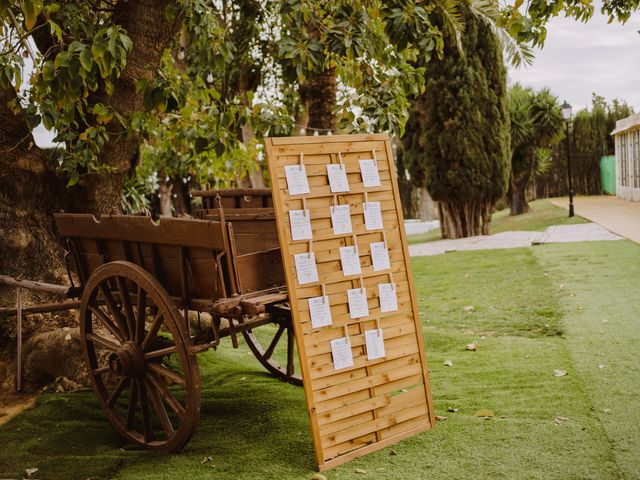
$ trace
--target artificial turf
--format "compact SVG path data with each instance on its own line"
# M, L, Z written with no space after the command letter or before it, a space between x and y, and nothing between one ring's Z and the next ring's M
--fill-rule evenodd
M624 241L541 246L524 249L464 252L414 259L413 267L423 324L436 414L447 417L432 430L325 473L328 479L389 479L627 479L640 478L640 425L637 406L640 384L636 354L640 332L637 313L640 272L640 246ZM114 478L121 479L309 479L313 474L313 451L302 389L269 378L244 346L234 351L228 344L198 357L203 382L201 422L190 444L178 455L155 454L123 445L102 414L89 391L41 396L36 408L22 414L0 428L0 478L18 478L26 467L39 467L38 479ZM488 420L474 415L479 409L490 409L495 415ZM478 351L467 351L465 345L477 341ZM564 370L567 376L554 377L554 370Z

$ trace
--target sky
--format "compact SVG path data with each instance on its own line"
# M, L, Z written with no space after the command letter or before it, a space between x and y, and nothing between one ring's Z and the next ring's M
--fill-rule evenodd
M532 66L516 69L510 67L508 74L510 83L518 83L538 89L548 87L558 97L560 102L567 101L573 106L573 111L590 106L593 91L608 101L618 98L633 106L635 112L640 112L640 12L635 12L624 26L617 22L607 25L607 17L601 15L599 1L592 19L587 24L564 18L556 18L548 24L546 41L543 49L535 51L536 57Z

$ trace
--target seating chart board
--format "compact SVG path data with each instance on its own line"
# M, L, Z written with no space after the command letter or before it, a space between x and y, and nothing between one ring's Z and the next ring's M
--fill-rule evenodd
M275 212L317 462L320 470L331 468L431 428L435 422L422 334L405 234L394 161L388 135L355 135L267 138L265 142L271 177Z

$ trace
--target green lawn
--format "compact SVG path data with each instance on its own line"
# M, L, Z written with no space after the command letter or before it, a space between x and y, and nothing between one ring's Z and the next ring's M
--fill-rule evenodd
M515 216L511 216L509 208L498 211L493 214L490 232L492 234L508 231L543 231L550 226L581 223L586 223L587 221L581 217L577 216L569 218L567 209L554 206L548 199L543 199L530 202L531 211L525 214ZM413 235L408 238L408 243L410 244L441 240L441 232L439 228L426 233L418 235Z
M413 265L427 348L436 413L447 417L435 429L325 473L328 479L623 479L640 479L640 372L637 359L640 264L640 246L627 241L538 246L524 249L453 253L415 259ZM88 392L41 396L37 407L0 427L0 478L17 478L26 467L39 467L39 479L309 479L313 474L313 452L302 390L267 377L245 347L234 351L228 346L199 356L203 384L201 421L192 441L180 455L159 455L123 446ZM476 410L491 409L496 416L488 420L474 416ZM467 351L465 345L476 340L478 351ZM556 369L567 371L568 376L554 377Z

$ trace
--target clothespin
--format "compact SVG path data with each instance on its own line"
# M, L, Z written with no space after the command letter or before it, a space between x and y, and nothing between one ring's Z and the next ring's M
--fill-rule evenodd
M304 197L300 200L302 200L303 211L306 211L307 209L306 197L305 199Z
M363 278L361 275L359 278L360 284L360 288L362 292L363 294L364 292L364 288L365 290Z
M299 163L300 171L302 171L302 169L304 166L304 153L302 152L300 152L300 158Z
M344 170L345 167L344 164L341 152L338 152L338 156L340 165L341 165L341 169Z
M348 326L346 323L343 328L344 328L344 336L346 339L348 345L350 345L350 340L348 330Z
M377 336L380 337L381 335L380 318L381 317L376 317L376 322Z
M309 245L308 258L311 258L311 254L313 253L313 241L311 238L309 241Z
M393 276L393 274L390 270L388 273L390 282L392 286L393 290L395 290L395 284Z
M372 155L374 162L374 163L377 169L377 163L376 152L375 148L373 149L372 150Z
M353 234L352 237L353 242L353 246L355 247L356 252L358 251L357 240L357 238L355 234Z
M386 249L388 249L387 239L386 237L386 233L383 229L382 231L382 235L384 244Z
M326 288L324 284L321 284L321 294L323 299L323 303L327 302L326 301Z
M365 199L364 207L365 211L367 209L368 197L368 192L366 191L364 191L364 201Z

